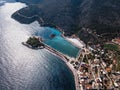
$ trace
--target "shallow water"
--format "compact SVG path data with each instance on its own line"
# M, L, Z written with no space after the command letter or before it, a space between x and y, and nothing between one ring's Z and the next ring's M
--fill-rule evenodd
M76 47L66 40L64 40L66 39L61 36L61 32L60 32L57 30L53 28L45 27L43 28L36 33L35 35L40 36L45 39L45 43L55 49L71 57L72 57L76 58L80 50L80 49ZM54 38L49 37L53 34L56 35Z
M42 29L37 22L31 23L33 24L27 25L21 24L11 18L11 14L12 14L16 11L26 6L25 4L13 2L15 1L13 0L6 1L8 0L5 1L9 3L7 3L1 4L0 9L0 90L75 90L75 85L72 73L71 72L63 61L59 58L55 56L48 52L44 49L40 50L33 50L26 47L21 44L21 42L26 41L28 37L32 35L37 31Z

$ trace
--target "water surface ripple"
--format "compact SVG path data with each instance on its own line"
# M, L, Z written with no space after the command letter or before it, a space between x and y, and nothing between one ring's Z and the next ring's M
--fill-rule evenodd
M75 90L74 81L73 76L71 72L67 67L65 63L59 58L55 56L48 52L44 49L40 50L33 50L26 47L21 44L21 42L26 41L26 39L38 30L42 29L41 28L37 22L31 23L33 24L27 25L21 24L17 22L11 18L11 14L12 14L16 11L26 6L25 4L19 3L14 2L14 0L8 0L4 1L0 1L0 90Z

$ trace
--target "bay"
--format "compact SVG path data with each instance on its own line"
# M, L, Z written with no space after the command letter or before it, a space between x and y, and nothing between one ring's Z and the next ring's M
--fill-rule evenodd
M42 29L37 22L35 22L29 25L21 24L11 18L11 16L13 13L21 8L26 7L26 5L18 2L16 2L13 0L4 0L4 2L1 2L0 0L1 5L0 6L0 90L75 90L75 85L73 75L72 73L66 65L60 58L55 56L48 52L44 49L40 50L36 50L30 49L22 45L21 42L26 41L28 37L29 37L39 30Z

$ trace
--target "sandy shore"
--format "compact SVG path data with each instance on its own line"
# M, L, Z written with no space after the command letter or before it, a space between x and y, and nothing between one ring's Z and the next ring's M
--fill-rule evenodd
M71 59L73 59L73 58L70 57L68 56L67 56L61 53L62 53L54 49L47 45L47 48L46 48L49 52L52 52L55 55L59 57L66 63L67 66L68 66L68 68L71 70L74 76L74 80L75 80L75 88L76 88L76 90L80 90L80 86L78 81L78 74L77 74L77 70L73 66L72 64L71 65L69 61L71 61ZM75 46L81 49L83 49L85 47L85 43L82 41L76 35L75 37L66 37L66 36L64 36L64 33L63 30L62 30L59 28L58 30L61 32L62 32L61 36L68 41L66 40ZM80 53L79 53L80 54ZM75 59L75 58L74 59Z
M73 59L71 58L68 56L67 56L56 50L47 45L46 45L45 49L57 56L61 58L66 64L68 67L72 72L74 76L75 84L76 90L80 90L81 89L77 86L79 86L78 83L78 79L77 70L75 69L74 68L70 63L70 61L69 63L70 59Z
M65 37L67 41L71 42L72 44L80 48L86 47L85 46L85 45L82 41L77 38L73 38Z

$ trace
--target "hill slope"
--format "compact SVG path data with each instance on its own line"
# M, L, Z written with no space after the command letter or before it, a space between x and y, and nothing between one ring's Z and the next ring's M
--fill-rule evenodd
M120 24L120 0L16 0L22 2L27 3L29 8L25 8L21 10L20 11L21 14L31 16L35 14L36 15L37 15L43 19L44 23L45 24L58 26L59 27L70 34L78 32L82 27L94 29L98 32L96 33L116 32L114 31L119 32ZM16 12L12 17L19 21L19 19L21 23L23 21L18 18L18 14ZM41 24L41 22L38 18L34 18L34 19L39 21ZM30 20L33 21L35 20Z

